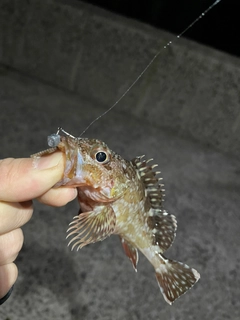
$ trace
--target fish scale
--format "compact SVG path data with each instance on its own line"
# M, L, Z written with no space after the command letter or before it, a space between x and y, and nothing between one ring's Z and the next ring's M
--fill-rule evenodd
M76 187L78 191L78 199L80 206L80 214L74 217L69 228L67 237L71 237L69 245L78 250L87 245L104 239L109 236L114 234L119 236L125 253L130 260L135 271L137 271L138 258L138 250L140 250L154 267L158 284L166 301L171 304L195 284L199 280L200 276L196 270L180 262L168 259L162 255L172 244L176 235L177 223L175 216L167 212L163 207L163 201L164 193L163 184L159 183L158 171L153 171L157 166L148 164L153 159L145 160L143 156L135 158L131 161L126 160L116 153L109 149L105 143L97 139L76 138L59 128L57 135L56 144L51 143L52 148L37 153L32 157L40 157L59 150L65 155L65 168L62 179L57 183L55 187L65 186ZM61 131L64 135L60 136Z

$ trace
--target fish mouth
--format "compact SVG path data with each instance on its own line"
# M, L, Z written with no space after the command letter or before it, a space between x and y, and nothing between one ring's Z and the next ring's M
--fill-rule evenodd
M61 141L58 146L58 149L63 152L65 156L65 160L64 171L62 179L55 185L55 187L64 186L78 187L83 186L88 184L85 178L84 179L83 170L84 160L81 152L78 147L77 141L79 141L77 139L73 139L70 137L61 137Z

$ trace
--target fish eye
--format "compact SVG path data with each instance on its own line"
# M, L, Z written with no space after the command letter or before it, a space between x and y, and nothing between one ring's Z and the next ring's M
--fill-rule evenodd
M108 160L108 156L106 152L102 151L98 151L95 155L95 159L98 160L96 161L103 164L107 162Z

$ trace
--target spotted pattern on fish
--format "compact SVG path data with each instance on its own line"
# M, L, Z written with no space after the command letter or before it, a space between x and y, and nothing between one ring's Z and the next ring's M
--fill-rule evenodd
M153 159L145 160L143 156L137 157L130 161L126 160L108 148L105 143L97 139L77 138L70 135L60 136L60 143L55 147L32 156L38 157L59 150L63 151L66 160L64 173L62 179L57 183L56 187L64 185L78 188L78 199L80 206L80 214L74 217L68 230L68 235L71 239L69 245L78 250L88 244L103 240L113 234L119 235L125 253L130 260L136 272L139 256L138 249L142 252L154 267L158 284L166 301L170 304L194 285L200 277L199 273L185 264L165 258L163 254L172 244L176 235L177 223L175 216L167 212L163 207L164 187L159 176L160 172L155 171L156 165L149 164Z

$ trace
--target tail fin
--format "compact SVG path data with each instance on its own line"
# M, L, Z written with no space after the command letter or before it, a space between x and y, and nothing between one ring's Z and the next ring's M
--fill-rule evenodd
M200 278L200 274L196 270L191 268L187 265L180 262L175 261L166 259L163 258L161 265L156 269L156 275L159 287L163 295L165 300L171 305L177 298L183 294L193 286Z

